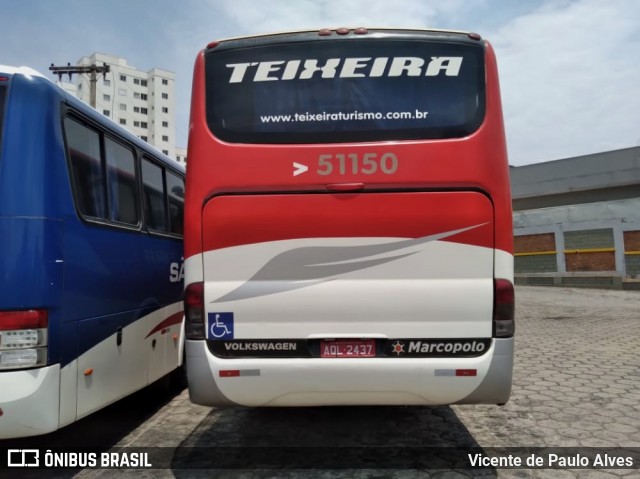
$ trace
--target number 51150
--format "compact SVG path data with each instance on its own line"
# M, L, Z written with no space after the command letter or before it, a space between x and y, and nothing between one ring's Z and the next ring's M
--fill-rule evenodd
M377 153L365 153L361 156L356 153L344 154L319 154L317 174L324 176L335 174L343 175L350 174L359 174L372 175L380 171L381 173L390 175L395 173L398 168L398 158L394 153L388 152L379 156Z

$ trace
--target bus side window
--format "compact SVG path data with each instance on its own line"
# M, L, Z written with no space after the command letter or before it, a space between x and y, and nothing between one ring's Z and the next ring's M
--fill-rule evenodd
M163 175L163 169L144 158L142 161L142 175L144 199L145 221L150 229L158 231L167 232L167 216Z
M101 162L99 133L70 118L65 118L65 130L71 165L73 186L75 191L78 210L82 215L106 220L106 195L103 169Z
M106 137L105 142L105 152L106 156L108 189L110 200L110 206L109 219L119 222L134 225L138 224L138 203L136 189L135 160L132 150Z
M170 232L176 234L183 235L184 189L184 180L176 175L169 172L166 175L168 198Z

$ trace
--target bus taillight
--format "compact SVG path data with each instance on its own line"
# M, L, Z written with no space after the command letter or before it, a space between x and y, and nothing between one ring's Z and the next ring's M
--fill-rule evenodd
M188 285L185 290L184 304L185 318L185 331L186 339L193 340L200 340L205 339L204 308L204 301L203 297L204 289L204 282L196 282Z
M47 359L47 340L48 314L46 310L25 310L21 311L0 311L0 370L23 369L37 367L46 365Z
M493 325L493 337L512 337L515 332L515 323L514 319L515 305L515 301L514 288L512 283L505 279L496 279L494 283L494 302Z

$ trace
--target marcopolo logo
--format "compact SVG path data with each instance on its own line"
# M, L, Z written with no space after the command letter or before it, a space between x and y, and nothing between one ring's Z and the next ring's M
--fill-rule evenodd
M403 356L442 357L464 356L471 357L476 356L480 356L488 350L491 340L487 338L480 339L448 340L397 340L391 344L388 355L397 357Z
M416 77L422 76L433 77L443 74L450 77L457 77L463 61L463 57L435 56L427 59L418 57L384 57L330 58L322 62L317 59L309 59L281 60L258 62L232 63L224 65L231 71L228 83L241 83L246 79L255 82L286 80L307 80L318 76L324 79L338 78L399 77L403 76Z

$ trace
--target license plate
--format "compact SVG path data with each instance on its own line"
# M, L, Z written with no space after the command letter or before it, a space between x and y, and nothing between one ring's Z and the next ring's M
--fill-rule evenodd
M339 339L337 340L322 340L320 344L320 355L324 358L338 358L369 357L375 357L376 353L375 348L375 339L353 340L347 340Z

